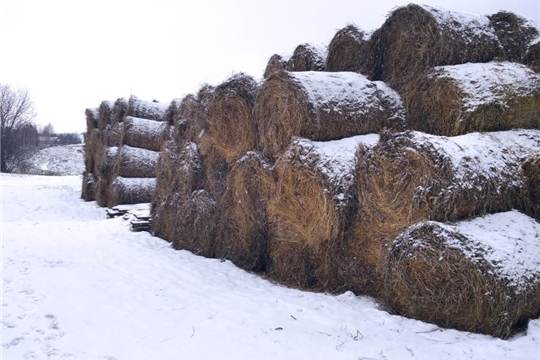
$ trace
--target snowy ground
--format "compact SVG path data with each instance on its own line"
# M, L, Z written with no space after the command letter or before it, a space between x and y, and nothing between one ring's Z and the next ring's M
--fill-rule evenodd
M527 332L507 341L475 334L441 329L433 325L391 315L378 309L370 299L348 293L337 296L309 293L282 287L238 269L230 263L195 256L185 251L175 251L165 242L146 233L131 233L122 219L106 220L104 211L92 203L79 201L81 179L77 177L57 177L2 175L2 358L7 360L30 359L98 359L102 360L235 359L479 359L539 359L540 320L531 320Z
M23 174L46 175L80 175L84 170L84 164L83 160L84 154L83 144L56 146L41 149L17 166L15 168L13 172Z

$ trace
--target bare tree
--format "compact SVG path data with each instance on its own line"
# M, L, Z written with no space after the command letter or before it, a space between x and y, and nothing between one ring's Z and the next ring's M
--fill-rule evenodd
M30 98L28 91L19 88L13 89L10 85L4 84L0 84L0 122L1 140L0 144L1 160L1 172L8 171L8 162L13 158L19 156L24 149L19 146L20 132L28 128L27 125L32 125L35 117L34 105Z

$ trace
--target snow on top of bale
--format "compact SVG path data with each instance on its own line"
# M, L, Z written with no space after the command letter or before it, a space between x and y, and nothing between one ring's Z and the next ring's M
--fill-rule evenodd
M445 242L447 246L459 250L473 262L481 265L483 261L487 261L491 267L492 276L503 279L518 293L525 290L540 278L540 223L529 217L517 211L513 210L508 212L493 214L467 221L462 221L452 225L438 222L428 221L418 223L407 229L405 233L399 237L395 244L399 246L399 241L415 241L411 246L418 247L430 246L429 240L408 236L412 231L427 224L434 225L434 230Z
M464 94L464 106L467 112L473 112L479 107L488 103L493 103L498 102L505 106L505 101L508 97L509 92L518 97L525 97L529 95L540 88L540 75L534 73L531 69L524 65L508 62L491 62L489 63L470 63L458 65L435 67L434 72L432 76L438 78L447 78L455 82L458 87Z
M126 121L129 119L137 130L153 136L160 136L167 125L167 123L159 121L141 118L130 116L126 117Z
M154 178L128 178L119 176L113 181L116 183L121 184L124 189L128 191L135 191L133 192L139 191L142 189L155 189L156 179Z

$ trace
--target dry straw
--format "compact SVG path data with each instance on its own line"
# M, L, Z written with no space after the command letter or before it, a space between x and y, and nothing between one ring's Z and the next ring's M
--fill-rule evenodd
M325 64L328 51L327 46L319 46L306 43L297 46L287 64L287 70L296 72L307 71L324 71Z
M87 132L86 130L87 137L92 131L93 130L98 128L99 111L99 108L90 108L85 110L86 120Z
M167 122L162 122L127 116L123 123L122 140L122 144L134 147L155 151L159 151L163 143L167 139L168 133L168 126Z
M99 114L98 127L101 131L106 130L107 126L111 124L111 113L115 103L114 101L102 101L99 107Z
M212 99L209 105L208 132L207 140L210 145L215 147L218 152L221 153L228 163L233 163L248 151L254 149L256 142L256 133L252 115L258 84L252 77L241 73L233 75L223 83L215 88Z
M107 206L111 207L121 204L128 204L147 203L151 202L155 187L155 179L151 178L132 178L116 177L112 182L109 188Z
M527 180L527 184L529 192L530 201L532 205L531 214L533 216L538 220L540 220L540 152L536 156L526 161L523 165L523 171Z
M372 149L359 149L356 160L356 192L359 208L349 239L349 252L355 260L348 269L351 273L347 278L355 292L378 296L381 291L382 279L384 272L382 265L387 254L389 242L410 225L420 220L452 221L516 208L525 211L530 210L530 201L527 195L526 179L521 168L523 160L540 151L540 132L536 130L517 130L487 134L469 134L452 138L440 137L414 132L392 134L382 133L380 143Z
M289 69L288 64L289 58L290 60L290 55L283 55L275 54L270 57L270 58L265 69L263 77L266 79L271 75L276 72L287 70Z
M325 66L325 71L333 72L348 71L366 73L365 64L368 53L368 43L366 34L355 25L350 24L337 32L330 43L328 49L328 54Z
M385 300L393 311L406 316L465 331L478 332L504 338L508 338L516 332L524 329L529 319L540 314L540 277L538 272L529 272L522 281L527 283L520 287L515 279L500 276L500 267L504 267L506 259L498 263L490 260L493 250L470 235L454 227L428 221L416 224L397 237L390 248L387 263L387 283L389 290ZM512 247L528 239L512 239ZM517 252L511 256L523 256ZM506 213L499 216L510 216Z
M537 73L540 73L540 41L530 47L524 57L523 62L525 64L526 64Z
M523 17L507 11L501 11L488 17L491 25L495 30L499 40L504 49L504 59L510 61L521 62L523 59L529 47L531 42L540 36L539 30L537 26Z
M250 151L238 160L227 175L226 189L219 205L221 214L217 230L217 236L215 253L216 257L230 260L238 266L249 271L265 272L268 261L268 242L269 238L267 212L267 205L271 195L271 190L274 183L274 173L268 161L259 152Z
M131 178L155 178L156 174L156 169L159 153L154 151L132 147L125 145L119 147L113 172L115 178L119 176Z
M497 131L518 128L540 128L540 77L524 65L507 62L483 63L437 67L421 77L409 91L407 105L410 115L410 124L413 129L438 135L453 136L476 131Z
M114 168L117 161L118 151L118 147L107 147L103 145L98 150L96 157L96 170L95 174L97 179L95 193L96 200L99 206L108 206L109 202L108 195L109 197L109 189L114 177Z
M334 73L312 72L295 73L279 71L266 80L258 94L254 110L259 146L266 157L277 158L289 145L294 135L318 141L334 140L361 134L375 133L386 127L397 129L405 126L405 110L397 93L380 82L372 82L362 75L348 72Z
M114 104L111 110L110 119L112 127L116 126L123 121L125 115L128 107L128 100L124 98L118 98L114 103Z
M96 180L94 174L90 173L91 172L84 171L83 173L82 186L81 198L86 201L94 201L95 199L95 192Z

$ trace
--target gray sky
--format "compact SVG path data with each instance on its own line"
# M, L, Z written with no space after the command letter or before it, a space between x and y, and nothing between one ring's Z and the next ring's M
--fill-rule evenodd
M84 108L98 106L101 100L112 100L132 94L144 99L156 99L166 102L197 90L202 83L218 84L234 72L243 71L257 78L261 77L268 58L275 53L292 52L298 44L307 42L328 44L336 30L351 22L367 30L378 28L384 21L387 14L396 6L409 4L412 0L369 0L286 0L261 1L255 0L154 0L150 1L84 0L0 0L0 83L8 83L29 89L36 106L38 124L52 123L57 131L74 131L81 132L85 130ZM503 8L539 22L540 12L539 0L426 0L419 3L445 7L452 10L489 15Z

